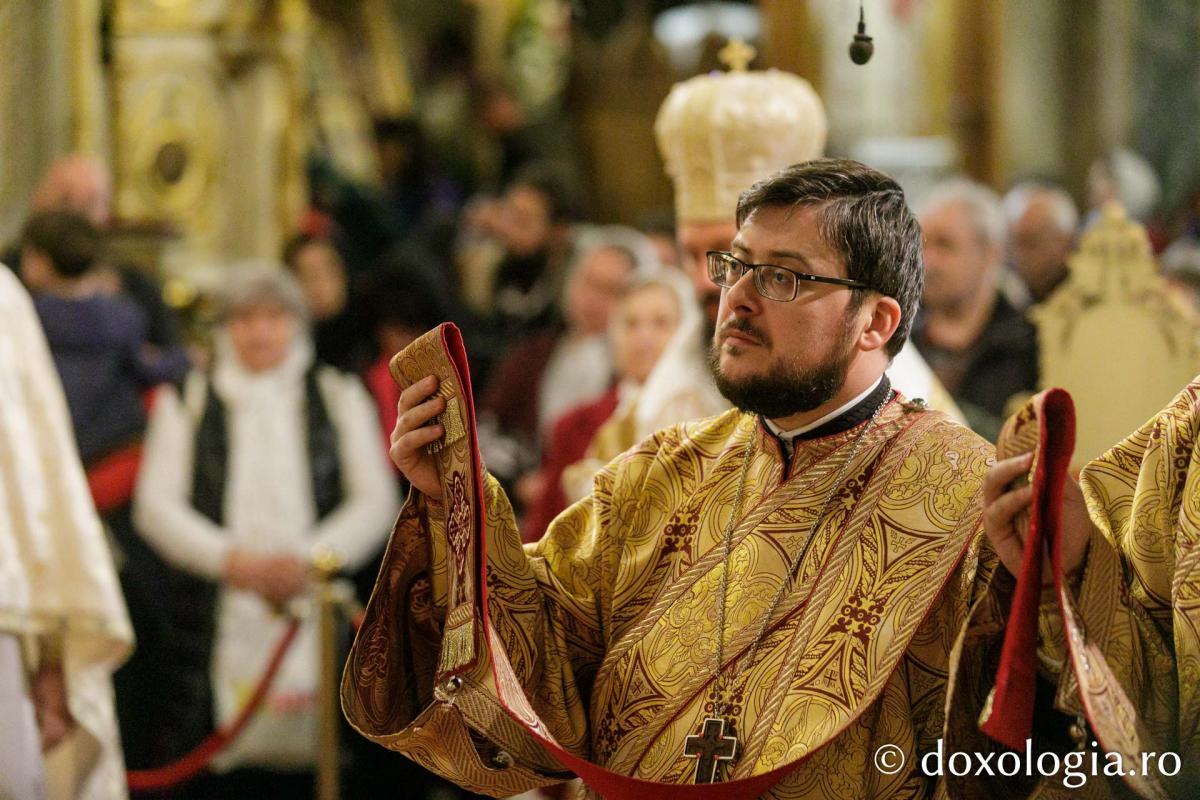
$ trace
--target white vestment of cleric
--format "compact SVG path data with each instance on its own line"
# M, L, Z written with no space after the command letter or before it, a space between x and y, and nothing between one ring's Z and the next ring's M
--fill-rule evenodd
M67 797L83 800L111 800L128 795L114 706L111 676L132 649L133 635L108 544L91 497L76 446L61 383L30 298L8 267L0 265L0 596L0 724L0 795ZM26 688L25 659L17 658L25 644L49 637L58 639L74 729L61 744L42 759Z

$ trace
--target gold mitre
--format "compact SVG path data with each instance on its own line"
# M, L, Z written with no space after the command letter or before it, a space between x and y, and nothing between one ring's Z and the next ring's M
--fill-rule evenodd
M757 181L786 166L822 156L827 134L827 119L821 100L807 81L780 70L746 71L745 67L753 57L753 48L733 40L720 54L731 70L698 76L675 85L660 108L654 128L659 149L674 184L677 222L725 221L733 218L739 194Z

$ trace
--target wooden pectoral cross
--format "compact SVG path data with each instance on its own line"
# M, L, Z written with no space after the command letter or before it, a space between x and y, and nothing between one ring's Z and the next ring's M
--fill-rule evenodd
M701 734L688 735L685 739L684 756L697 759L694 784L710 784L715 782L718 763L731 761L735 758L737 750L737 737L725 735L726 719L710 717L704 720Z

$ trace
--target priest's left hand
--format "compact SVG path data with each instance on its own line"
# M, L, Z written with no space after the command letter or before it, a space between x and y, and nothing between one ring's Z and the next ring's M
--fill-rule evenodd
M66 737L75 724L68 707L65 677L60 663L41 666L31 680L30 692L34 705L43 752L48 752Z
M1014 523L1016 516L1029 507L1032 496L1032 486L1007 490L1012 481L1029 470L1032 462L1032 453L999 461L990 469L984 484L984 526L990 543L1005 567L1016 577L1020 574L1025 544L1025 540ZM1061 523L1063 578L1070 580L1082 569L1093 528L1079 484L1069 475L1065 481ZM1048 552L1043 558L1042 582L1044 586L1052 585L1053 580Z

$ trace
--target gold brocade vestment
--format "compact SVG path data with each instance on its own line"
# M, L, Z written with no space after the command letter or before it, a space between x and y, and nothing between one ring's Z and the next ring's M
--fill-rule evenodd
M771 622L753 663L742 665L765 613L862 427L797 444L786 475L779 443L754 417L736 411L663 430L598 473L592 494L560 515L540 542L522 547L507 498L490 477L486 487L489 646L501 645L534 709L562 746L612 770L666 783L691 783L696 762L684 756L684 741L710 715L723 540L747 446L753 450L730 561L726 672L740 752L724 777L740 778L804 760L766 795L771 798L922 797L933 793L932 781L919 773L919 758L942 736L948 653L978 593L986 591L991 567L980 567L980 492L992 447L939 412L912 411L898 396L883 408L845 472L796 578ZM501 707L487 659L459 681L433 686L445 600L446 571L442 505L415 494L398 519L377 586L343 680L343 705L352 724L366 736L473 790L503 797L568 777ZM872 756L882 745L898 746L905 756L904 767L892 775L877 770Z

